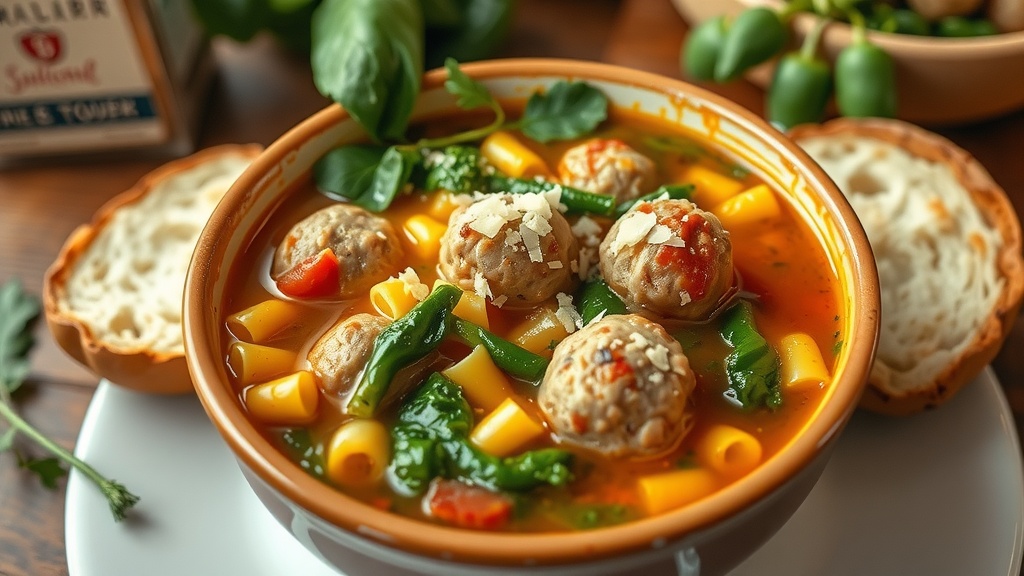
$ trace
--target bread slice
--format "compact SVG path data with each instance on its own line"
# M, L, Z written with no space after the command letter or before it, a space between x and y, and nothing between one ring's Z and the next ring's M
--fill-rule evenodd
M55 340L67 353L101 377L128 388L157 393L183 393L193 389L184 358L181 316L185 274L198 237L222 195L262 149L257 145L228 145L208 149L165 165L144 176L135 186L109 200L95 215L91 223L80 227L71 234L45 275L43 294L45 317Z
M1017 317L1024 285L1020 224L1008 198L983 167L965 151L940 136L902 121L877 119L838 119L822 125L798 126L789 135L821 165L847 197L866 230L879 269L882 309L878 350L861 406L876 412L901 416L936 407L948 400L994 358Z

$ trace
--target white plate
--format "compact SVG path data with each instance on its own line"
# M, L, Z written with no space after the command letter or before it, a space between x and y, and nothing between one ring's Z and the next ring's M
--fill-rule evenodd
M1024 484L1018 440L1010 410L994 376L988 369L941 410L903 419L882 418L858 412L851 421L821 479L804 504L776 536L734 572L733 576L906 575L1017 576L1020 570L1024 519ZM76 452L105 474L124 483L143 498L128 521L115 525L102 495L80 474L74 473L69 480L66 505L66 542L70 576L287 575L322 576L337 575L307 552L265 511L247 486L232 457L194 397L157 397L136 393L102 382L86 414Z

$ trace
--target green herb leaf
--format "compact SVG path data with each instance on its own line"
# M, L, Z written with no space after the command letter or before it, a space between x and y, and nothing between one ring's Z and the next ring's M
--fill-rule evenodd
M375 173L387 148L381 146L363 145L352 145L335 148L319 159L313 167L314 180L318 189L325 195L336 200L354 200L366 194L373 182Z
M420 89L424 57L424 22L419 0L325 0L313 14L311 67L315 84L321 93L341 104L375 141L403 139L414 102Z
M449 76L444 85L446 90L457 97L456 105L463 109L468 110L483 107L496 107L497 103L487 88L462 72L456 60L448 57L444 63Z
M577 138L592 132L597 126L607 118L608 101L604 94L596 88L584 82L571 82L559 81L544 94L536 93L530 97L522 118L516 124L525 135L539 142Z
M474 147L456 145L447 147L438 155L432 155L433 160L427 170L424 189L430 191L442 189L458 193L469 193L486 189L487 181L483 168L483 160L479 149Z
M754 320L752 305L746 301L740 301L723 314L722 336L726 343L733 347L733 351L728 354L725 361L729 385L726 396L749 410L760 406L776 410L781 404L782 400L781 396L778 354L758 331Z
M49 489L56 489L58 480L67 475L68 471L57 457L52 457L37 459L24 459L19 455L18 463L20 467L29 471L37 475L44 486Z
M8 392L12 392L19 387L28 374L30 369L28 354L34 343L32 328L41 308L36 298L24 292L17 281L12 280L0 287L0 384Z
M423 160L420 152L415 148L392 146L385 151L375 171L369 188L354 202L372 212L381 212L387 208L409 182L414 169Z

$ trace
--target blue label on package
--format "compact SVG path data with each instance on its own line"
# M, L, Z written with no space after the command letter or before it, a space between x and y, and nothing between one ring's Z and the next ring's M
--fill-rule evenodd
M150 95L125 95L94 98L82 98L15 104L0 105L0 131L80 126L92 126L152 119L158 117Z

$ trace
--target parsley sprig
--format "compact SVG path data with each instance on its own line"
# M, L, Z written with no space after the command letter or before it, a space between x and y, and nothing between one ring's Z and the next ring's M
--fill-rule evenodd
M127 511L140 500L121 484L106 478L91 466L29 424L15 409L11 396L24 382L30 371L29 354L34 344L32 329L39 315L40 305L36 299L25 292L17 281L11 280L0 287L0 420L6 421L8 427L0 435L0 452L11 451L16 455L19 466L37 475L44 486L51 489L56 487L58 479L68 473L67 465L73 466L96 484L107 499L115 521L124 520ZM16 448L14 441L18 433L29 438L54 456L46 458L29 458Z

